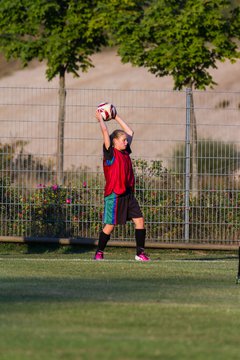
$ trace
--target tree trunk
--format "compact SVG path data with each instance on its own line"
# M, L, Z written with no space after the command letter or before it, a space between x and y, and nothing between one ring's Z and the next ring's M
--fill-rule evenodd
M59 84L59 102L58 121L58 125L57 146L56 162L57 180L57 184L61 186L64 182L64 125L65 121L66 101L65 79L65 68L60 69Z

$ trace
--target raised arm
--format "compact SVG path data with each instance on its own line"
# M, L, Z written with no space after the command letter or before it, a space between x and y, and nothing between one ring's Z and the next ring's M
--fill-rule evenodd
M125 132L125 133L131 137L133 137L134 132L133 131L125 121L117 114L115 118L115 119L121 127Z
M98 121L100 125L100 127L103 137L104 144L106 149L108 150L110 146L110 138L108 130L105 122L104 122L100 113L97 109L95 114L96 118Z

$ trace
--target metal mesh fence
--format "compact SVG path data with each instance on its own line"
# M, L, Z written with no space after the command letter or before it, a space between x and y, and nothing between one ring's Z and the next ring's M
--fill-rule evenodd
M64 129L64 180L62 184L57 183L57 163L58 89L50 88L12 88L0 88L0 170L0 236L97 238L102 225L104 178L102 168L102 136L94 115L97 104L103 101L108 101L114 103L119 113L130 125L134 131L134 139L132 145L132 157L136 180L136 194L144 214L147 230L147 241L157 243L177 243L234 244L238 242L240 229L239 164L239 122L240 102L239 93L193 92L196 123L196 154L194 160L192 155L194 146L191 136L191 121L188 123L187 92L167 91L89 89L67 89L66 114ZM134 229L131 222L128 226L117 226L111 239L134 241ZM116 128L115 121L108 122L110 132ZM192 186L194 176L197 185L194 193Z

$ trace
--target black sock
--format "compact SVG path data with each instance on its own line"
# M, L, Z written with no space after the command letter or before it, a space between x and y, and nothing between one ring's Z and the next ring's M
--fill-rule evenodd
M99 239L98 244L97 251L101 251L103 252L106 246L108 241L109 241L110 237L110 235L106 234L102 231L101 232L99 236Z
M144 252L145 245L146 229L135 229L136 246L137 247L136 252L137 250L137 255L142 254L140 253Z

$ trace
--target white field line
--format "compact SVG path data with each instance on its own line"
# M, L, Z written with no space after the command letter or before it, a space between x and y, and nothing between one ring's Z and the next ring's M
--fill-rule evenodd
M55 258L51 259L41 258L24 258L6 257L2 257L1 256L0 261L23 261L36 262L40 261L45 262L81 262L102 263L108 262L113 263L129 263L127 262L141 263L141 261L137 261L133 259L126 260L122 259L106 259L99 261L95 261L92 259L67 259ZM203 263L201 262L212 263L216 263L220 262L223 263L227 263L230 261L234 261L238 260L234 258L232 259L202 259L204 260L198 259L180 259L152 260L148 262L149 266L152 263L169 263L186 262L186 263L190 262Z

